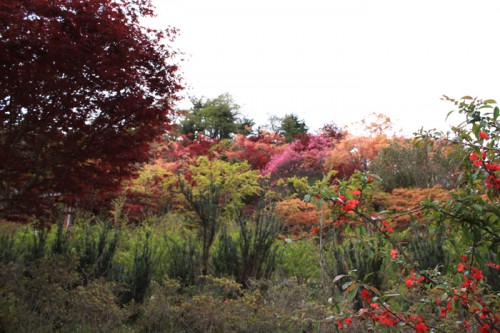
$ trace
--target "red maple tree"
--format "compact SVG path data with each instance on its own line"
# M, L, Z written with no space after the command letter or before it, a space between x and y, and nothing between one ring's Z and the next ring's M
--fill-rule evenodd
M49 211L55 196L61 196L66 202L78 200L81 204L101 201L113 195L120 186L121 181L134 175L137 165L148 158L149 144L168 129L178 91L182 89L177 67L174 62L175 52L166 44L177 34L175 29L160 31L143 27L139 18L155 14L149 0L5 0L0 3L0 151L0 217L25 217L29 215L43 215Z

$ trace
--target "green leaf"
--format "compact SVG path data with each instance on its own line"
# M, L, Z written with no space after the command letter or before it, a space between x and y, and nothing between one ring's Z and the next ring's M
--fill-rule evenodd
M470 96L464 96L460 99L465 100L471 100L474 99Z
M468 133L464 132L465 133L461 133L461 137L464 139L469 140L467 141L472 141L472 139L470 135Z
M303 201L308 202L310 202L311 198L311 195L310 194L306 194L304 197Z
M494 116L494 120L495 120L499 117L500 113L500 111L499 107L495 107L494 110L494 114L493 112Z
M478 124L474 123L472 128L472 132L475 134L476 138L480 139L479 138L479 132L481 129L481 128Z
M496 101L492 99L489 99L482 102L485 104L497 104L497 103Z
M344 297L348 300L352 300L356 295L358 291L359 287L355 284L352 284L344 293Z
M445 284L439 284L435 286L434 289L441 289L445 290L447 287Z
M349 281L345 283L341 286L342 289L345 290L355 282L353 281Z
M482 212L483 211L483 207L482 207L478 204L473 204L474 209L475 209Z
M479 310L480 312L483 308L483 307L479 302L475 301L474 300L473 305L475 305ZM473 308L475 307L470 307Z

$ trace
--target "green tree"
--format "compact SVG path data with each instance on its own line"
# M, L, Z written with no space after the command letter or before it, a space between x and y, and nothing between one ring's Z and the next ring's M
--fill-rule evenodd
M220 213L222 209L220 202L221 191L219 186L212 182L210 184L207 190L203 193L195 195L192 188L188 187L181 181L180 183L182 192L199 219L199 236L202 243L202 275L208 275L208 266L210 255L210 249L214 241L220 222Z
M258 170L252 170L247 162L231 163L221 160L210 161L207 157L201 156L196 160L195 164L190 166L190 170L183 174L185 178L180 181L181 191L197 217L197 225L200 239L202 243L202 274L207 275L211 247L222 222L223 216L235 216L235 209L241 208L246 197L257 195L263 191L258 182L262 177Z
M228 93L221 95L214 99L200 98L193 98L191 101L193 105L192 109L186 114L184 119L180 122L180 132L187 135L190 134L194 136L201 134L209 137L213 139L229 139L233 133L241 133L247 125L253 126L253 121L247 118L239 119L239 107Z
M276 245L276 239L279 235L283 224L280 221L276 220L272 209L266 209L262 206L254 216L248 216L240 212L236 218L236 223L239 229L239 232L236 238L229 236L226 231L223 231L213 257L213 262L216 273L232 275L236 278L237 282L248 288L251 280L258 280L262 278L269 279L276 268L277 260L280 255L279 249Z
M383 179L382 187L387 191L391 191L396 188L409 188L414 187L425 188L440 185L445 188L455 188L457 184L457 175L462 165L457 155L459 153L452 147L447 147L435 142L431 145L416 145L410 140L405 140L393 139L389 145L381 149L374 161L368 168Z
M298 136L306 134L308 130L308 128L304 120L299 119L297 115L293 114L286 114L282 119L281 117L281 122L278 131L279 134L285 137L286 142L291 142L295 140Z
M242 118L238 120L237 125L237 134L243 134L244 136L248 136L252 134L253 132L253 126L255 125L255 121L252 119L245 116L242 117Z
M212 183L219 188L221 193L220 200L221 205L238 208L243 206L245 198L261 194L262 189L259 183L263 178L258 170L252 170L250 165L246 161L240 162L232 163L218 159L210 161L206 156L200 156L190 168L190 177L194 180L193 192L195 196L200 195L204 195L209 192Z

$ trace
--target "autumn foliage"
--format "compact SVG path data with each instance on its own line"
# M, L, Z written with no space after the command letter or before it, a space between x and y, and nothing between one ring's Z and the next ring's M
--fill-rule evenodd
M316 135L306 134L291 143L279 154L273 156L263 171L264 174L270 174L274 179L285 178L293 176L301 177L306 176L311 179L322 177L325 171L324 168L325 159L328 153L334 145L336 141L328 136L321 134Z
M228 158L232 160L242 161L246 160L251 165L253 169L260 170L264 170L274 156L282 152L287 146L284 144L285 138L273 132L262 131L255 137L246 137L240 134L235 137L234 144L227 153Z
M0 327L22 327L19 318L36 318L38 325L47 325L47 331L79 327L83 315L97 319L89 327L125 326L132 331L205 331L215 328L221 331L304 331L327 332L343 330L351 332L381 331L426 332L499 332L500 324L498 301L499 242L498 229L498 122L500 112L494 101L456 100L460 113L467 113L467 122L454 128L454 137L422 132L416 140L387 135L386 117L381 125L364 121L368 131L360 136L328 125L318 134L306 133L289 142L279 133L250 129L241 134L207 135L212 130L199 128L195 135L176 130L179 124L141 151L147 159L138 159L128 175L106 180L125 187L121 192L97 183L78 183L82 190L92 189L97 197L120 196L106 214L94 215L81 208L78 213L83 215L68 229L61 223L51 229L24 227L23 232L0 237L0 283L0 290L8 297L0 302ZM39 315L40 305L55 300L69 307L58 306L69 319L61 324L59 313ZM121 170L119 164L109 164L103 169L93 169L108 177ZM79 161L81 167L101 164L104 158ZM37 214L38 200L55 200L43 196L35 197L30 213ZM50 140L40 154L59 147ZM87 192L73 199L83 208ZM47 170L45 183L51 184L56 175ZM100 303L108 312L95 316ZM125 137L130 138L136 128L126 128ZM90 306L73 310L82 304L74 299L86 301ZM70 278L71 289L58 276ZM217 121L236 121L223 115ZM65 200L71 199L70 192L61 193ZM204 117L191 117L192 124ZM72 134L61 129L59 135ZM38 303L32 306L34 293ZM14 175L6 168L5 175Z
M177 30L160 31L141 26L142 18L155 14L150 0L8 0L0 3L0 295L0 331L148 331L329 332L333 331L472 332L500 333L500 282L500 217L498 204L500 193L500 109L495 101L465 96L459 100L443 97L466 119L448 134L423 130L412 140L395 135L389 117L377 113L360 122L362 132L342 130L333 123L325 125L318 133L308 133L306 124L295 115L286 115L275 131L253 130L254 121L239 114L239 107L228 93L215 99L193 98L192 110L174 110L182 85L171 44ZM25 226L11 221L33 221Z
M335 145L334 149L328 152L325 162L325 167L329 170L337 170L338 172L337 177L345 179L352 175L356 170L361 171L367 171L370 162L374 160L380 150L384 147L388 145L389 141L386 135L381 134L376 136L360 136L348 135Z
M0 57L0 170L0 215L21 218L31 214L46 215L54 198L62 196L65 202L79 202L82 207L115 196L122 180L130 177L137 172L137 164L148 160L149 144L168 129L177 93L181 88L176 66L172 60L175 53L165 44L165 40L173 38L176 30L160 31L143 28L138 20L153 13L150 1L129 0L109 1L105 0L79 1L10 0L0 3L0 46L2 50Z
M277 218L284 222L285 231L293 235L297 236L304 232L309 232L318 227L318 222L322 213L327 223L332 223L332 222L328 215L328 209L322 212L318 210L312 205L306 203L300 199L292 199L290 200L282 201L277 204L276 209Z
M381 211L387 210L396 213L396 217L392 221L395 227L396 227L400 230L407 229L413 217L419 220L423 217L422 211L415 211L423 200L427 200L434 201L434 200L443 201L447 200L451 197L449 191L445 190L438 186L430 188L421 188L407 189L403 188L399 189L395 189L390 193L380 192L375 195L372 204L376 210ZM414 212L410 214L409 212Z

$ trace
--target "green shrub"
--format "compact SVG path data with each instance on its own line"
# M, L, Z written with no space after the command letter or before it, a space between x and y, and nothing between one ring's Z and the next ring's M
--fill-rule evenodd
M222 210L222 206L220 202L221 194L221 186L217 184L212 180L209 185L206 192L195 195L193 189L187 187L184 182L180 182L182 192L188 202L198 218L198 228L201 245L202 274L204 275L208 274L208 270L210 255L210 250L213 244L217 232L220 225L220 219Z
M151 246L151 234L148 230L136 245L133 256L133 262L132 266L125 274L123 282L126 284L125 290L121 296L121 304L127 304L132 300L137 303L142 303L147 295L152 278L153 275L155 255L156 251Z
M455 153L447 151L444 147L437 144L433 145L416 145L410 140L405 141L393 140L391 144L381 150L371 165L370 170L377 174L383 179L382 186L386 191L391 191L396 188L407 188L418 187L425 188L439 185L445 188L455 188L457 184L456 172L460 167L460 162L454 157Z
M117 228L112 228L111 222L105 222L95 225L84 225L81 229L77 229L74 242L74 247L79 259L79 270L87 280L102 277L110 277L113 263L113 259L117 249L121 234L121 229Z
M406 246L408 251L408 255L412 262L417 263L420 270L433 269L439 266L441 271L446 272L450 261L450 255L446 250L444 245L445 239L443 232L433 229L432 231L429 226L423 230L418 228L414 224L410 226L411 236Z
M273 214L264 210L259 210L254 217L245 216L241 214L237 216L236 221L239 232L233 241L224 231L219 239L218 245L213 254L213 264L216 274L234 276L238 282L247 287L251 280L267 279L270 278L276 268L279 255L279 248L276 243L276 239L281 231L281 223L276 221Z
M19 247L16 243L16 235L9 233L0 233L0 264L6 265L8 263L16 261L20 256L21 252Z
M175 235L169 236L165 235L163 239L164 251L160 265L160 271L171 279L177 280L185 287L195 284L200 274L201 266L201 257L200 252L194 239L189 236L184 240L174 236Z
M52 253L58 255L66 254L70 253L71 249L69 239L69 235L68 231L64 226L64 221L61 219L57 224L56 230L55 233L55 239L53 240L51 248L52 248Z
M214 248L212 256L212 263L214 270L215 276L230 276L234 277L238 274L240 262L240 256L238 252L238 246L237 241L239 240L234 240L227 232L227 228L224 228L220 234Z
M299 284L306 283L310 283L314 284L319 282L320 277L319 256L319 251L317 246L312 239L303 239L301 240L282 244L283 255L280 261L279 270L281 270L281 274L286 278L294 277Z
M384 257L384 243L379 237L367 233L365 228L361 227L356 229L353 233L345 237L343 242L339 244L334 240L330 240L330 244L324 247L330 249L326 256L326 263L331 279L339 275L354 275L358 281L361 281L382 291L385 278L383 267ZM359 295L356 295L353 305L355 309L361 308L361 299ZM342 293L341 284L337 284L338 291Z
M35 229L32 231L32 235L31 239L27 242L25 255L25 259L28 263L45 257L47 248L47 241L49 230L44 228L45 229Z

